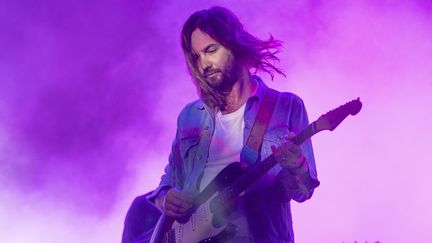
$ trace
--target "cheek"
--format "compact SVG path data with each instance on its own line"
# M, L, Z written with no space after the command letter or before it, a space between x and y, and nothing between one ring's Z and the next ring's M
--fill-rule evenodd
M232 55L228 54L223 54L225 55L221 55L219 59L219 67L223 68L224 70L228 70L232 68L234 59Z

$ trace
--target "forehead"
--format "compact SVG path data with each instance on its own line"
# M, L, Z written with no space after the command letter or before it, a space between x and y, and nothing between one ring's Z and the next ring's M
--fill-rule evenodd
M197 53L203 51L208 45L213 44L220 44L216 41L206 33L201 31L198 27L197 29L196 29L192 32L191 39L191 44L193 52Z

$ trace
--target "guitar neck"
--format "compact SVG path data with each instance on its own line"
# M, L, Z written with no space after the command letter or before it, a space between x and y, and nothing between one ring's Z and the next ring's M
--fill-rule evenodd
M224 203L231 200L245 190L246 188L263 175L270 169L278 163L274 155L272 154L264 160L259 163L256 163L251 167L239 178L231 185L225 188L222 192L217 195L218 199L214 199L220 203ZM291 140L295 145L300 145L308 139L320 131L316 127L315 121L310 124L293 138Z
M299 145L303 144L306 140L310 138L317 133L321 131L316 128L316 122L313 122L310 124L293 138L291 140L294 144Z

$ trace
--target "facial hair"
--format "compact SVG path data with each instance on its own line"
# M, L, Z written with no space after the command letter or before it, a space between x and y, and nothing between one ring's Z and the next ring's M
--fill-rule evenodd
M204 70L204 79L207 84L212 88L221 92L227 92L231 90L235 82L239 79L241 70L239 63L234 60L231 65L227 65L224 69L217 68L213 68Z

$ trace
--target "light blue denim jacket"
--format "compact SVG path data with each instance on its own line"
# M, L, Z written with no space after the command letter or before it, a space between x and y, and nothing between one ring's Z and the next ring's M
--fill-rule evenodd
M271 169L248 189L245 198L246 204L248 209L247 214L249 228L257 242L294 242L290 206L290 200L292 199L298 202L303 202L311 197L315 187L319 186L311 141L309 139L301 145L303 153L309 166L309 171L306 176L296 177L278 164ZM159 187L147 198L152 201L159 191L165 187L174 187L197 195L199 182L204 170L214 129L214 112L204 104L202 100L197 100L187 105L181 112L178 118L176 135L172 145L172 150ZM271 146L278 146L287 139L287 135L290 131L296 134L308 125L308 117L302 100L292 93L282 92L279 96L271 119L264 137L260 154L260 158L264 159L272 153ZM246 105L244 118L245 124L243 142L247 141L251 129L264 93L268 88L259 77L253 76L259 85L254 95L249 98ZM241 158L257 158L259 154L243 154L252 152L244 149L241 154ZM298 186L294 189L283 185L290 184L280 182L293 182ZM256 163L252 159L246 163Z

